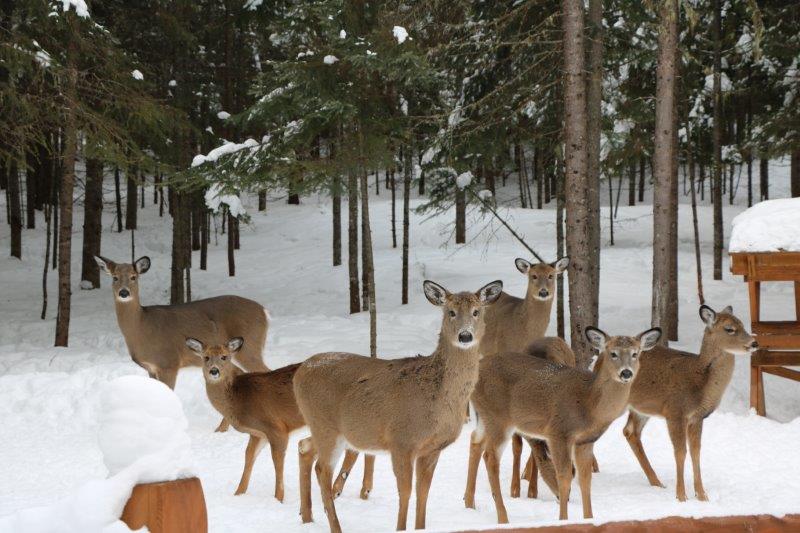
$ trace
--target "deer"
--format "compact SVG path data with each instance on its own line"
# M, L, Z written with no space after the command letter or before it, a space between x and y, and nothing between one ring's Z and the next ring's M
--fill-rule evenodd
M416 469L416 529L425 528L428 493L440 452L456 440L463 426L465 409L478 377L479 362L481 358L480 342L484 334L484 316L486 309L496 301L502 292L502 281L494 281L473 292L451 293L440 285L426 280L423 285L425 296L432 304L442 308L443 315L437 347L430 355L395 359L378 359L347 353L334 352L317 354L304 362L295 374L294 387L297 403L311 431L311 437L299 443L302 522L311 521L310 472L316 458L315 469L331 533L340 533L341 529L332 494L333 470L344 449L369 453L389 451L399 493L399 505L396 528L405 531L413 474Z
M559 519L568 519L567 507L573 474L573 459L576 467L581 492L584 518L592 518L591 483L594 442L601 437L611 423L625 411L639 365L639 354L655 347L661 335L660 328L649 329L636 336L610 336L595 327L587 327L584 332L589 343L600 353L594 371L570 367L524 353L504 353L485 358L480 364L480 378L471 397L477 416L477 425L471 436L467 483L464 498L466 507L475 508L474 493L478 467L482 453L486 467L499 523L509 523L500 488L499 475L500 450L514 432L546 442L552 461L558 488Z
M179 304L144 306L139 301L139 277L150 269L151 261L147 256L140 257L133 264L117 263L101 256L95 256L95 260L102 270L112 277L112 285L117 321L132 360L146 371L150 377L159 380L174 390L179 369L188 366L200 366L200 360L185 346L185 338L190 337L203 339L208 343L239 336L245 340L244 348L236 353L236 362L248 371L269 371L262 358L270 319L269 311L255 301L232 295L221 296ZM224 419L217 427L217 431L225 431L228 425Z
M681 502L687 501L684 478L684 468L687 441L692 461L695 493L698 500L704 501L708 499L702 480L700 465L701 438L704 419L716 410L732 377L736 355L749 355L758 349L758 343L728 306L718 313L705 304L699 308L699 314L705 328L699 355L659 346L641 358L639 375L633 385L629 401L630 409L623 433L651 485L664 488L646 456L641 439L642 431L650 417L664 417L673 446L677 474L676 497Z

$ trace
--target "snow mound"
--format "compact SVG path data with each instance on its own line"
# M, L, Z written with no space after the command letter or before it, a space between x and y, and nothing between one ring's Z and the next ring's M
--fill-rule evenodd
M457 186L461 189L468 187L472 181L473 177L472 172L468 171L457 176L456 181Z
M135 79L140 81L144 79L142 72L137 69L131 72L132 77Z
M404 27L400 26L394 26L392 31L393 35L400 45L408 39L408 32Z
M729 252L749 252L800 251L800 198L789 198L763 201L736 216L732 222L732 230L729 245Z
M324 56L323 61L326 65L332 65L340 60L335 56L333 55L328 55Z

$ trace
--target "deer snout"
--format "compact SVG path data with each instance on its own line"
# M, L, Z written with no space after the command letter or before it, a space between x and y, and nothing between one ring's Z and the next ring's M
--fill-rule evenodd
M538 294L540 298L544 299L548 298L549 294L549 293L548 289L544 288L541 288Z
M633 377L633 372L630 368L626 368L622 370L619 372L620 380L624 383L626 383L630 381Z
M747 347L750 352L755 352L757 349L758 351L759 346L758 342L755 340L753 340Z
M119 290L118 294L119 298L124 299L126 299L130 297L130 293L128 289L124 288Z
M472 332L468 331L463 331L458 334L458 339L461 344L470 344L473 340L474 338Z
M209 371L209 375L214 379L218 379L220 375L220 370L216 367L212 367Z

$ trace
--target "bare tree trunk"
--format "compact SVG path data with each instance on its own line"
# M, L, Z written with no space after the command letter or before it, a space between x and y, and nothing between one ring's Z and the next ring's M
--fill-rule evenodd
M800 149L797 148L792 151L791 155L790 178L791 197L800 197Z
M713 96L714 100L713 119L714 123L713 138L714 163L713 176L713 218L714 240L713 252L714 264L713 279L722 280L723 221L722 210L722 171L721 150L722 136L721 59L721 25L720 0L713 0L713 12L714 67L713 80Z
M61 202L61 186L63 167L63 136L61 136L60 141L61 148L59 148L60 152L58 158L59 162L55 166L54 185L52 193L53 197L53 209L52 213L53 221L52 252L51 250L52 262L52 269L56 270L58 266L59 234L60 230L60 224L59 217Z
M609 220L610 242L610 246L614 246L614 212L613 189L613 181L611 177L608 178L609 200Z
M455 188L455 213L456 217L455 222L455 240L456 244L464 244L466 241L466 195L464 190L457 186Z
M362 224L362 242L365 243L362 250L364 260L363 262L366 273L365 281L368 287L367 295L370 320L370 353L371 357L377 357L376 341L377 341L376 307L374 265L369 213L367 173L365 169L361 169L361 202Z
M673 166L675 164L673 146L675 134L675 86L678 28L677 30L678 10L677 0L662 0L659 11L658 55L656 97L655 151L653 160L654 172L653 230L652 326L660 326L664 333L660 341L666 345L668 332L672 326L669 313L670 279L675 274L671 269L671 247L670 236L672 228L672 215L671 204L673 200L674 177Z
M578 368L587 368L592 353L584 336L585 327L594 325L593 314L594 291L598 288L594 275L593 256L590 221L594 219L591 212L590 187L588 182L587 147L586 85L584 77L583 0L562 0L563 45L564 49L564 119L565 171L566 251L570 258L569 281L570 338Z
M565 256L564 219L564 185L563 180L558 180L556 214L556 237L557 243L556 257L560 258ZM565 339L565 312L564 289L564 276L561 272L557 277L557 307L556 311L557 325L557 336Z
M236 221L234 217L230 214L230 210L226 208L228 225L227 240L227 255L229 276L231 277L235 276L235 225Z
M534 169L536 185L537 203L537 209L543 209L543 194L542 183L543 169L541 152L539 148L534 148L534 154L533 169Z
M589 256L586 261L591 268L590 316L591 324L598 324L601 232L600 213L600 162L602 85L603 75L603 0L589 0L588 11L588 74L586 98L587 104L587 141L586 145L587 161L587 223L590 230L589 237ZM611 179L609 179L609 193L611 193ZM613 246L613 217L612 219L612 242Z
M402 277L401 304L408 304L409 278L409 259L410 229L410 197L411 181L413 176L412 171L412 151L411 147L407 147L404 156L403 207L403 233L402 256Z
M396 218L396 171L393 169L390 176L389 183L391 190L391 224L392 244L392 248L397 248Z
M140 202L140 209L144 209L145 207L145 192L146 176L143 174L140 175L141 182L140 186L141 188L139 196Z
M669 318L669 328L666 333L670 341L678 341L678 322L679 318L678 307L679 300L678 273L678 186L679 182L678 171L678 115L677 96L680 61L677 51L678 34L676 28L676 60L673 90L674 91L672 121L673 126L672 131L671 158L671 185L669 209L670 224L669 243L669 266L670 272L668 288L668 297L667 314Z
M358 183L354 171L350 170L348 173L348 258L349 278L350 314L359 313L361 310L359 283L358 257Z
M267 198L266 191L261 189L258 193L258 211L261 212L266 210L267 204Z
M161 184L159 186L160 191L159 200L159 217L163 217L164 213L164 206L165 202L164 199L163 180L163 176L161 176L159 180Z
M544 203L549 204L551 197L551 173L553 172L552 168L547 169L547 164L552 162L553 166L556 163L549 156L544 165L544 170L541 175L541 177L544 181Z
M418 195L421 197L425 192L425 178L424 169L422 169L421 161L422 157L422 153L419 154L420 164L420 176L418 182ZM412 170L412 179L413 177L413 168Z
M137 170L135 167L128 170L127 175L126 217L125 229L134 230L137 228L137 219L138 189L136 180Z
M8 201L7 208L10 227L10 256L21 259L22 253L21 249L22 239L22 222L20 194L20 184L17 160L13 160L10 165L10 172L7 179L8 191Z
M210 240L209 231L209 211L203 202L200 212L202 216L200 223L201 227L200 244L200 270L207 270L207 266L208 244Z
M768 159L764 158L760 158L759 163L760 192L760 200L769 200L769 172Z
M91 288L100 288L100 271L94 257L100 254L101 250L103 197L103 162L97 159L86 158L86 174L84 204L84 215L81 280L91 283Z
M628 206L635 206L636 200L636 164L635 160L631 160L629 168L628 198Z
M47 278L49 263L50 247L52 227L51 228L52 218L52 213L53 207L51 202L47 202L44 206L44 211L46 227L46 237L44 255L44 263L42 271L42 308L40 316L41 320L45 321L48 303Z
M120 180L120 175L119 168L115 167L114 171L115 193L116 212L117 230L118 233L121 233L123 228L122 217L121 199Z
M26 171L26 229L35 229L35 208L36 186L36 180L35 176L38 163L35 156L32 151L28 151L28 167Z
M154 182L153 187L153 205L158 205L158 200L159 192L161 181L161 176L156 170L153 177Z
M341 265L342 259L342 245L341 222L341 176L338 172L333 176L332 191L332 214L333 236L333 266L337 266Z
M172 213L172 234L170 304L184 303L186 299L184 278L185 272L185 236L186 232L184 226L186 217L183 213L187 210L185 194L170 188L170 206Z
M702 267L699 237L699 229L697 209L697 202L695 186L695 167L690 125L687 119L687 142L686 153L691 191L691 201L693 225L694 248L696 267L698 300L701 305L705 303L703 292L702 275Z
M193 193L190 197L191 204L190 209L190 221L191 243L191 250L196 251L200 250L201 244L201 230L202 220L204 217L204 202L203 191Z
M644 200L645 180L645 170L646 162L644 156L639 157L639 179L638 200L641 204Z

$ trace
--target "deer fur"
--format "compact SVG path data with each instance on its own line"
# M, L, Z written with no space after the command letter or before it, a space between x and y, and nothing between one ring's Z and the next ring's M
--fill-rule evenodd
M368 452L383 450L390 453L400 495L397 530L405 530L413 472L417 472L416 528L425 528L428 491L440 452L458 437L464 422L464 413L473 388L478 379L478 367L481 356L480 342L484 333L483 316L487 307L495 302L502 290L502 282L495 281L474 292L451 293L433 282L425 281L424 288L427 299L444 310L438 346L431 355L389 360L365 357L348 353L324 353L316 355L303 363L296 373L294 385L298 405L311 430L311 440L302 441L300 449L301 473L301 513L304 521L311 521L310 466L316 452L316 471L331 532L341 532L332 494L332 472L344 448Z
M503 292L494 305L487 309L485 318L486 332L481 343L481 350L487 357L499 353L511 352L522 353L527 349L531 342L544 336L550 321L551 311L555 293L556 276L566 270L569 264L569 257L564 257L551 264L544 263L534 264L520 258L515 259L516 268L528 278L528 288L524 298L519 298Z
M197 339L187 338L184 343L194 353L194 357L202 364L208 398L213 406L236 430L250 435L245 454L244 468L235 495L243 494L247 491L254 462L265 444L269 441L275 472L275 498L282 502L284 498L284 485L283 476L285 455L289 436L292 432L306 425L295 401L293 387L293 378L300 364L296 364L266 372L243 373L233 362L233 358L241 349L245 341L240 337L234 337L225 344L207 346Z
M674 450L677 476L676 496L679 501L686 501L684 473L687 440L692 460L695 493L698 500L708 500L702 481L700 466L701 435L704 419L716 410L733 374L735 356L748 354L758 348L758 344L729 306L719 313L704 304L698 311L705 325L705 330L699 355L659 346L642 357L638 376L633 385L630 397L630 413L623 432L651 485L664 487L655 473L644 451L641 439L642 431L650 416L665 418Z
M97 264L113 279L112 286L118 323L133 361L147 371L149 375L174 389L178 370L186 366L199 366L199 359L185 346L185 338L190 337L200 339L206 344L218 344L236 336L244 338L244 348L236 354L236 361L247 371L268 371L262 359L269 323L269 313L258 303L248 299L231 295L221 296L173 305L142 306L139 297L139 277L149 270L151 262L148 256L141 257L132 264L118 263L96 255Z
M480 366L480 377L472 396L478 422L476 430L472 433L465 501L466 506L473 508L476 477L482 451L487 470L499 523L507 523L508 519L499 483L499 462L501 449L513 432L546 441L557 479L559 502L559 519L567 519L567 506L573 473L573 458L577 469L582 497L584 518L592 518L590 487L592 471L593 444L627 407L629 394L638 368L638 354L655 346L662 332L657 328L648 330L635 337L618 336L610 337L598 329L589 327L585 332L588 340L601 353L594 372L570 367L527 354L511 353L498 354L483 360Z

